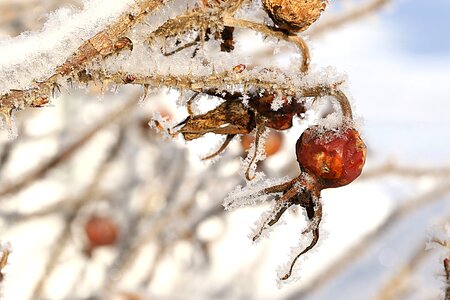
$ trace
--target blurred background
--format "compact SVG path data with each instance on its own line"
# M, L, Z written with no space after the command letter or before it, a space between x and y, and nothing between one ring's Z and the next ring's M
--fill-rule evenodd
M140 88L126 87L101 95L99 86L65 91L46 108L23 110L14 116L19 137L10 140L6 129L0 133L0 240L11 243L13 250L1 272L1 291L4 299L393 299L443 299L450 288L443 261L450 256L450 119L447 115L450 110L450 3L446 0L339 0L333 0L321 19L306 32L312 52L312 63L318 66L331 66L347 74L352 99L369 152L365 170L360 178L349 186L322 192L325 215L322 227L328 232L319 246L300 267L300 280L278 290L276 280L276 266L287 262L290 248L298 243L305 223L300 212L285 216L286 223L257 245L253 245L248 237L251 227L268 206L244 208L232 212L224 211L222 201L233 188L243 182L238 173L245 143L235 140L218 161L203 163L200 159L222 141L213 135L187 144L181 139L167 140L147 125L154 111L176 122L188 116L186 110L176 106L178 92L163 90L138 103L142 93ZM16 36L27 30L39 30L49 12L68 5L82 7L82 1L32 0L0 0L0 36ZM298 124L281 135L274 132L268 143L273 153L260 166L270 178L295 176L298 172L293 146L303 130Z

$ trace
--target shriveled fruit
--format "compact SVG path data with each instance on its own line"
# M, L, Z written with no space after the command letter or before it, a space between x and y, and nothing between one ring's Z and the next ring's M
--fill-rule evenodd
M278 130L283 130L288 129L292 127L292 120L294 115L303 113L305 112L304 103L299 103L296 99L292 99L289 104L288 98L284 97L282 98L283 102L280 108L276 111L272 109L272 103L275 98L275 94L268 94L261 97L251 98L249 102L250 106L266 119L264 124L268 127Z
M267 157L269 157L277 153L281 148L283 144L283 140L284 138L282 133L277 131L271 131L267 137L265 141L265 152ZM241 144L244 150L248 150L255 139L253 135L243 135L241 140Z
M323 129L317 126L314 126L305 130L297 142L296 149L297 159L300 165L316 177L319 185L321 189L339 187L349 184L359 176L365 163L366 147L357 130L352 128L345 128L334 130Z
M85 224L85 232L89 242L91 248L102 246L107 246L115 244L117 240L118 236L118 226L111 218L98 216L91 216Z
M274 22L279 28L293 32L300 32L305 30L320 17L321 13L326 7L328 0L263 0L263 4L266 11Z

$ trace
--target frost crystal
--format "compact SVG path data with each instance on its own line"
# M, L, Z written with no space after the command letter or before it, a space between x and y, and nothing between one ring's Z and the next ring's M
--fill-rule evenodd
M277 226L286 224L284 220L280 220L273 225L269 225L266 220L271 220L275 218L278 213L287 208L290 208L288 202L282 205L278 205L275 201L269 210L261 215L260 219L256 221L248 237L253 240L255 243L259 242L261 237L265 238L269 237L269 233L273 231Z
M148 123L150 127L154 129L159 133L165 138L169 139L172 137L171 134L171 130L175 124L175 123L168 120L168 117L162 117L160 113L156 111L155 113L154 111L150 122Z
M33 80L42 81L52 75L56 67L64 62L81 44L103 29L132 7L136 6L136 0L111 1L107 0L85 0L83 10L64 8L58 10L50 14L41 32L27 32L13 38L9 37L0 39L0 70L0 95L11 89L25 89L30 86Z
M266 158L265 149L265 142L267 137L269 133L269 129L265 128L263 133L260 135L259 139L255 139L255 142L249 147L248 154L245 159L241 159L241 175L244 177L248 177L245 175L248 175L256 180L262 179L265 175L261 172L256 172L257 162L264 160Z
M271 110L276 111L283 107L284 103L284 100L282 96L281 95L277 95L273 100L271 104Z
M12 246L10 242L8 241L6 242L0 242L0 252L3 253L11 253L12 251Z
M271 199L275 194L269 195L264 193L264 189L288 181L287 177L282 178L274 179L265 179L261 178L260 180L247 181L247 185L243 187L244 186L239 185L232 191L228 195L224 200L223 205L227 210L233 210L245 206L253 205L265 202Z

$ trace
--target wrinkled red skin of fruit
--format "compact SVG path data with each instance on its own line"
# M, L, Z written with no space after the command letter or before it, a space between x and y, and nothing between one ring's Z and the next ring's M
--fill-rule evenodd
M302 103L298 103L296 99L292 99L291 103L289 103L287 98L283 97L284 102L282 107L276 111L271 109L271 105L275 97L274 94L269 94L263 96L259 98L254 98L250 99L249 104L255 110L261 115L267 119L265 123L266 126L277 130L282 130L289 129L292 125L292 120L294 115L304 113L305 111L304 105Z
M319 127L315 126L305 130L297 142L296 146L297 158L299 164L311 174L317 178L319 189L334 188L346 185L353 181L360 175L365 162L366 152L366 147L359 135L358 131L352 128L340 129L336 131L332 130L319 130Z
M118 236L118 229L117 224L113 222L110 218L97 216L92 216L85 225L85 231L91 247L93 248L101 246L107 246L115 244L117 240Z

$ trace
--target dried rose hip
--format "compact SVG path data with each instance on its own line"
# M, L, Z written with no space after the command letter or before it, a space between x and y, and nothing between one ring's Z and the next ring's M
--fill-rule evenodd
M305 30L320 17L327 4L327 0L263 0L263 4L266 11L275 24L280 28L292 32L300 32Z
M283 103L279 109L275 111L271 108L273 102L275 98L275 94L267 94L260 97L250 98L249 105L261 115L266 118L265 125L270 128L278 130L283 130L288 129L292 127L292 120L294 115L303 113L305 112L304 103L299 103L296 99L292 99L290 103L286 97L282 97Z
M300 165L317 178L320 189L340 187L350 183L359 176L365 163L366 147L359 135L358 131L352 128L346 128L334 130L329 130L316 126L306 129L297 142L296 149L297 159Z
M107 217L95 216L91 216L88 220L85 225L85 232L90 244L90 248L93 248L101 246L107 246L115 244L117 240L118 236L118 228L117 224Z

